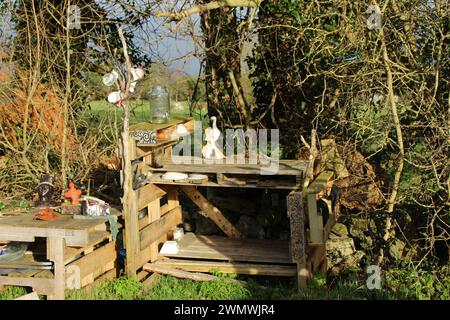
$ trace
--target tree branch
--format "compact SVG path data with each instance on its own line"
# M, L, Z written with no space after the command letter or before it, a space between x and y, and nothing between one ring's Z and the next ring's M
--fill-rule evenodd
M213 1L206 4L200 4L190 8L175 13L171 12L162 12L156 13L156 17L168 17L170 21L179 21L191 15L220 8L229 7L251 7L256 8L261 4L262 0L221 0L217 1Z

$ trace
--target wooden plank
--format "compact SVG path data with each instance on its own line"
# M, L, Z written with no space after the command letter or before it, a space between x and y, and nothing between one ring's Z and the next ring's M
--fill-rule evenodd
M206 214L208 218L212 220L225 234L232 238L238 238L243 237L241 233L236 227L231 224L227 218L223 216L219 209L218 209L213 205L194 187L184 186L180 186L181 190Z
M139 235L140 239L140 248L145 249L156 241L169 231L178 225L181 219L182 215L181 207L177 207L165 215L160 219L152 223L146 227L141 231Z
M193 273L177 269L171 268L150 263L149 263L144 266L145 270L152 272L157 272L157 273L169 275L180 278L191 279L197 281L211 281L222 280L226 282L235 283L240 283L246 285L247 283L243 281L233 279L223 278L219 278L215 276L208 274L197 273Z
M13 300L29 300L27 301L34 300L40 300L37 292L33 292L28 294L27 294L23 296L19 297Z
M166 194L166 192L157 186L151 183L144 186L136 191L137 201L137 211L139 211L145 208L152 202L162 197Z
M311 244L324 244L324 236L323 217L317 209L317 202L315 194L308 194L307 197L308 212L309 224L310 238Z
M330 171L324 171L311 183L305 191L305 194L317 194L325 190L326 189L328 184L333 177L334 173Z
M89 243L84 247L66 247L65 254L65 264L67 264L78 258L81 254L91 252L95 246L104 241L108 239L112 240L112 238L110 232L104 231L99 231L97 232L90 232L89 235Z
M207 160L202 158L181 156L174 156L170 159L162 159L160 163L164 168L151 168L151 171L156 172L172 171L181 172L204 173L240 174L253 175L260 175L265 171L270 170L270 165L254 164L244 163L246 164L240 164L235 157L222 159L223 160ZM308 165L308 161L300 160L280 160L272 165L278 165L278 170L276 171L276 175L298 176L303 176Z
M290 263L289 248L289 242L277 240L235 239L225 237L211 236L197 236L191 233L187 233L179 242L180 251L176 254L170 255L165 255L166 257L196 259L202 259L226 261L260 262L267 263Z
M160 276L160 274L156 273L154 273L152 274L142 282L142 284L144 289L147 290L152 286L159 280Z
M179 193L177 188L172 187L172 188L169 189L167 194L168 196L168 204L169 210L171 210L179 206Z
M54 300L65 300L65 265L64 261L65 239L63 238L58 238L54 237L47 239L47 243L49 254L48 258L53 261L54 267L54 294L48 296L49 299Z
M101 226L105 226L105 221L99 220L76 220L70 215L59 215L57 219L53 221L44 221L34 220L34 214L23 214L18 216L0 217L0 238L12 241L22 241L33 242L35 237L41 237L45 238L54 237L61 237L65 239L68 246L86 246L89 242L89 232L94 231Z
M114 268L117 256L114 242L110 242L104 246L81 258L69 264L66 269L68 274L70 273L70 284L68 284L70 289L77 289L85 286L93 282L97 277Z
M209 261L202 261L178 259L163 259L155 262L154 264L194 272L210 272L214 270L218 270L222 273L233 274L241 274L265 276L285 276L289 277L297 274L295 265L278 265L239 263L233 263Z
M235 188L249 188L253 189L257 188L262 189L270 189L291 190L297 187L297 182L293 180L291 181L287 180L287 179L276 181L270 183L257 181L255 182L246 180L248 181L245 183L231 180L227 179L226 181L217 182L209 180L209 181L196 184L191 183L188 181L174 181L166 180L162 179L162 173L154 173L150 179L150 182L155 184L162 188L164 186L179 186L183 185L188 186L212 187ZM220 174L217 175L220 177Z
M50 295L54 294L54 286L55 282L53 279L33 278L20 278L16 277L0 276L0 285L9 286L14 286L31 287L38 293L46 295Z

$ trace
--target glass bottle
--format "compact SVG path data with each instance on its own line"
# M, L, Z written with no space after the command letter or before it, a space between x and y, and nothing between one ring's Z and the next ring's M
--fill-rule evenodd
M151 123L168 123L170 114L170 97L168 92L164 86L160 85L157 85L152 88L152 90L149 94L150 105Z

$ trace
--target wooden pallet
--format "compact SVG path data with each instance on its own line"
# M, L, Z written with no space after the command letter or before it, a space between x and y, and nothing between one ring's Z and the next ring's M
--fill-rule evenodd
M211 260L241 262L279 263L284 264L290 262L289 245L289 241L273 240L238 239L216 236L198 236L192 233L188 233L178 242L181 250L176 254L166 254L164 257Z
M104 221L100 220L76 220L70 215L59 215L57 219L52 221L40 221L34 219L34 214L22 214L16 216L0 217L0 239L11 241L15 241L34 242L36 237L48 238L53 237L64 238L67 246L74 246L83 247L89 245L91 238L90 232L101 231L106 231L106 226Z

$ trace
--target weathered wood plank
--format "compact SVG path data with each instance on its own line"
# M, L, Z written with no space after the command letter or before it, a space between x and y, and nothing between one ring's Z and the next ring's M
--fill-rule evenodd
M16 277L0 276L0 285L7 286L16 286L31 287L37 292L41 294L47 295L51 295L55 293L54 286L55 284L54 279L32 278L22 278Z
M316 245L324 243L324 233L323 218L318 209L317 211L317 202L315 194L307 194L308 215L309 221L310 239L311 243Z
M157 186L153 184L147 184L141 188L137 190L136 189L137 205L137 211L139 211L145 208L152 202L162 197L166 194L166 192Z
M49 252L48 258L53 261L54 269L54 294L48 296L49 299L54 300L64 300L65 296L65 284L66 286L65 277L65 263L64 258L65 242L65 238L53 238L47 238L48 253Z
M168 213L158 220L152 223L146 227L141 231L139 235L140 239L140 248L145 249L156 241L160 238L170 230L177 226L181 220L181 213L182 215L181 207L177 207L168 212Z
M104 246L81 258L69 264L66 269L68 274L71 274L70 284L67 285L71 289L78 289L79 287L83 287L93 282L97 277L114 268L117 255L114 242L110 242ZM75 276L78 279L74 279Z
M209 160L193 157L179 156L175 156L170 159L162 159L160 164L163 165L163 168L152 168L151 171L157 172L170 171L204 173L211 173L259 175L268 170L271 165L253 164L246 163L241 165L235 158L226 158L222 160ZM277 175L297 176L303 176L308 165L308 161L298 160L279 160L278 163L273 163L272 165L278 165Z
M305 194L317 194L325 190L326 189L328 184L333 177L334 173L330 171L324 171L311 183L305 191Z
M234 263L211 261L185 260L183 259L163 259L155 262L154 264L194 272L210 272L213 270L218 270L223 273L234 274L241 274L265 276L296 276L296 265L290 265L257 264L241 263Z
M180 249L177 254L172 255L168 254L163 256L176 258L203 259L225 261L259 262L266 263L290 263L289 248L289 242L277 240L235 239L225 237L213 236L197 236L191 233L187 233L180 241L178 241Z
M227 235L232 238L238 238L242 237L241 232L234 226L229 222L227 218L223 216L219 209L214 206L194 187L184 186L180 186L181 190L198 206L200 207L207 216L210 219Z
M197 273L193 273L181 270L158 265L151 263L149 263L144 266L145 270L152 272L156 272L161 274L165 274L180 278L191 279L197 281L213 281L221 279L215 276L208 274ZM227 282L234 283L240 283L246 285L247 283L243 281L232 279L222 278L222 280Z

